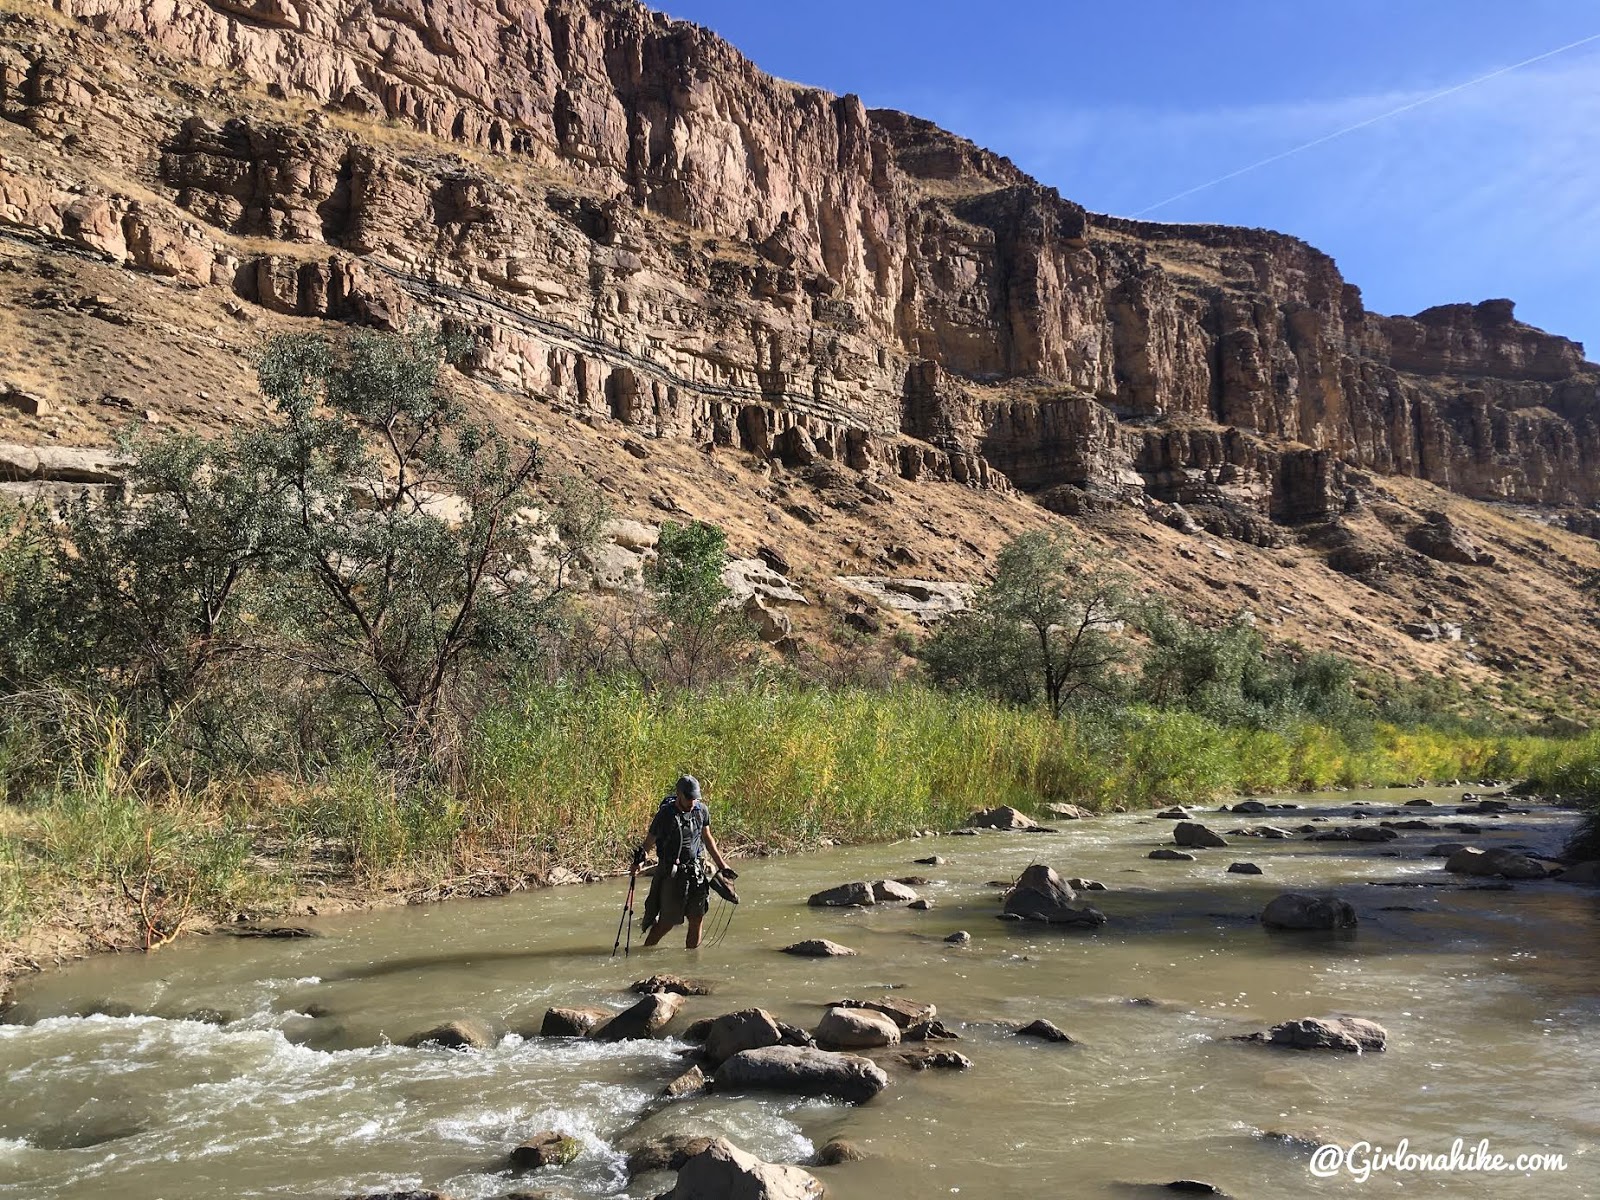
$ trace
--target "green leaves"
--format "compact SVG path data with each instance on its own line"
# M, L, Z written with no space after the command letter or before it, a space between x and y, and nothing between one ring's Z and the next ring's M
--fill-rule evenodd
M1110 695L1117 689L1114 669L1126 652L1112 634L1121 627L1129 605L1127 580L1098 555L1076 548L1061 534L1040 530L1022 534L1004 547L997 559L995 581L976 595L972 609L948 619L924 647L924 664L931 677L944 686L977 690L1008 701L1025 704L1043 703L1056 718L1073 701Z

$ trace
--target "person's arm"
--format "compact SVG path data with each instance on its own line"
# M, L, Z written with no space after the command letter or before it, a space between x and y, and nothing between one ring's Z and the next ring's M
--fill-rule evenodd
M656 827L656 819L653 817L645 839L635 850L632 867L634 871L640 870L648 854L654 849L657 843Z
M714 837L708 825L704 830L703 837L706 848L720 872L729 872L729 869L718 848Z

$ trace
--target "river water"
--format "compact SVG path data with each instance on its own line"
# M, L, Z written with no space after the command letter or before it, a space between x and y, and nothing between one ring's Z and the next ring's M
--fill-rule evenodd
M628 1178L619 1144L665 1131L721 1133L770 1161L801 1161L831 1137L848 1137L870 1158L816 1171L837 1200L1165 1195L1147 1186L1197 1177L1234 1196L1592 1197L1600 1194L1600 891L1555 883L1519 883L1512 891L1468 890L1423 853L1440 840L1555 850L1571 827L1571 814L1540 810L1531 816L1472 817L1485 833L1411 832L1388 844L1237 839L1188 863L1147 860L1172 823L1134 814L1061 823L1057 834L982 833L741 863L741 905L722 944L685 953L680 937L653 951L610 958L623 881L319 920L317 940L188 939L148 956L105 956L23 981L0 1037L0 1197L32 1200L329 1197L407 1187L436 1188L466 1200L535 1188L566 1197L655 1195L671 1186L668 1174ZM891 1071L891 1086L866 1106L723 1094L658 1106L653 1097L683 1067L678 1039L605 1045L511 1035L482 1053L402 1048L398 1043L445 1020L471 1016L534 1030L547 1005L627 1004L629 982L660 970L712 981L715 995L689 999L668 1034L699 1018L756 1004L809 1029L830 1000L894 992L936 1005L974 1064L970 1071ZM1438 1172L1314 1178L1307 1168L1318 1140L1445 1153L1457 1136L1502 1154L1563 1153L1567 1170L1533 1175ZM1109 916L1097 934L999 922L999 888L1034 860L1108 885L1085 896ZM1385 1054L1299 1054L1226 1039L1287 1019L1337 1013L1372 1017L1390 1031ZM1269 934L1253 918L1275 893L1314 888L1345 896L1362 918L1354 935ZM834 882L926 874L932 909L810 910L806 895ZM504 1165L511 1146L544 1129L578 1136L585 1152L570 1166L515 1178ZM1400 790L1288 798L1302 809L1266 818L1289 829L1322 815L1338 822L1353 800L1391 806L1417 796L1453 801L1457 792ZM799 960L776 950L807 937L827 937L858 949L857 958ZM1043 1016L1079 1039L1072 1047L1014 1038L1013 1028ZM1219 832L1263 820L1213 812L1202 819ZM1450 887L1383 887L1371 881L1445 880ZM1226 874L1233 860L1259 863L1262 877ZM1405 816L1459 821L1450 810L1411 810ZM942 939L961 928L973 939L959 948ZM936 852L945 865L912 864Z

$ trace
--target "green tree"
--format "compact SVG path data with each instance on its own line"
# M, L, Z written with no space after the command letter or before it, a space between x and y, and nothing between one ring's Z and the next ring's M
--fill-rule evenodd
M1057 718L1069 704L1089 696L1110 696L1118 690L1114 669L1125 657L1124 648L1113 635L1129 611L1128 586L1126 578L1099 555L1077 549L1063 534L1031 530L1008 543L997 558L994 582L976 594L972 608L947 620L923 647L924 667L932 678L943 686L972 688L1019 703L1041 703Z
M540 470L537 444L513 445L490 425L470 419L443 383L441 371L468 349L430 329L416 328L398 336L357 330L337 340L318 334L288 335L269 342L258 362L260 384L281 418L251 439L253 459L280 484L289 510L285 546L292 569L277 576L276 614L287 636L278 651L368 703L390 746L418 763L447 761L454 745L465 680L473 665L524 656L564 596L569 548L535 508L530 486Z
M655 556L644 572L645 603L631 615L621 639L628 664L647 686L664 685L691 688L725 679L737 667L740 649L750 641L751 628L743 613L732 604L733 594L721 577L728 561L725 531L701 520L684 523L667 521L660 530Z

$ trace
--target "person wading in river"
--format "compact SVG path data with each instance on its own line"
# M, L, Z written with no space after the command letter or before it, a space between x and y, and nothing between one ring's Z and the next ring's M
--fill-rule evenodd
M701 799L699 782L690 775L678 779L674 792L665 797L650 826L645 841L635 852L632 870L638 872L651 848L657 849L658 863L644 907L643 926L649 930L645 947L656 945L676 925L687 922L686 948L693 949L700 944L702 922L709 905L709 892L713 876L704 863L702 851L709 852L719 876L736 880L737 873L728 868L711 833L709 811Z

